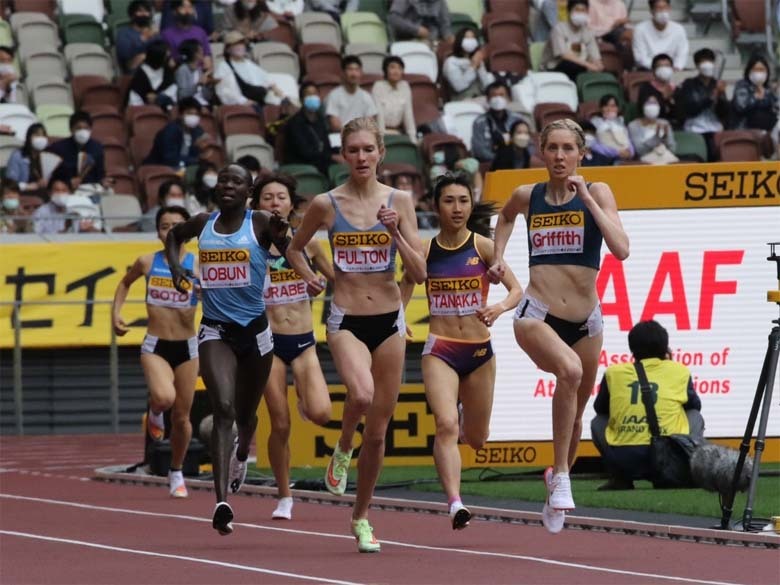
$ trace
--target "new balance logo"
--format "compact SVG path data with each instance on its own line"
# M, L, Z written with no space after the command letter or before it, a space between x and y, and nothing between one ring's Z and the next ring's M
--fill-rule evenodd
M478 256L468 257L465 263L468 266L473 266L479 264L480 259Z

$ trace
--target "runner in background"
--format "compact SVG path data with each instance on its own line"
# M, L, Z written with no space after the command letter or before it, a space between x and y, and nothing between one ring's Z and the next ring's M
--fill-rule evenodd
M130 330L120 315L131 285L142 276L146 278L146 306L148 318L147 332L141 347L141 363L150 397L145 430L154 441L162 441L165 435L164 411L172 408L171 414L169 490L172 497L186 498L188 494L182 472L182 467L192 433L190 414L198 371L198 350L194 327L195 312L198 298L193 287L189 286L180 292L174 288L170 269L163 250L138 257L116 288L112 308L112 324L115 334L122 337ZM173 227L188 220L190 215L182 206L160 208L156 216L157 237L164 243L168 233ZM182 266L197 275L197 265L194 255L181 248L179 257Z
M328 228L335 271L333 298L327 324L327 340L338 372L347 389L340 437L326 472L325 485L333 494L343 494L346 488L354 435L361 420L365 416L358 466L357 494L352 514L352 530L360 552L379 552L380 546L367 519L368 509L383 462L386 430L395 408L400 388L405 352L405 324L400 290L395 280L395 255L399 253L410 279L420 284L425 280L425 264L411 195L378 183L376 172L385 151L381 134L373 118L351 119L342 130L342 153L350 169L350 176L346 183L313 199L288 249L287 257L295 271L303 277L311 295L317 294L325 288L322 281L310 268L304 254L306 246L318 229Z
M301 418L319 425L327 424L331 415L331 404L327 385L317 356L312 317L311 303L305 283L276 248L271 247L264 290L264 300L274 339L274 356L272 368L264 393L272 428L268 440L268 453L278 490L278 504L272 515L273 519L291 519L293 504L289 475L290 459L289 441L291 424L287 393L288 365L292 371ZM261 179L253 189L252 208L278 213L290 221L295 207L303 199L296 194L296 182L286 175L270 175ZM333 269L319 242L313 239L305 246L305 254L311 264L331 282L333 279Z
M550 181L516 188L499 215L495 231L495 260L488 274L492 282L498 282L507 272L504 253L517 216L522 213L526 218L530 273L529 283L515 314L514 329L517 342L539 368L557 376L552 406L554 465L546 470L544 476L549 495L543 509L543 523L554 534L563 528L566 511L575 508L568 471L574 463L582 429L582 418L587 402L594 387L602 341L603 320L595 284L600 264L601 245L604 240L610 252L621 261L629 256L629 239L622 226L613 194L606 183L587 183L576 171L585 151L584 135L579 125L567 119L551 122L542 130L540 142Z
M238 492L245 478L250 445L257 426L256 412L272 365L273 339L265 311L263 292L268 254L272 244L283 251L287 242L287 222L279 215L245 209L252 187L252 176L243 166L231 164L219 171L215 192L218 210L210 214L200 214L171 230L166 241L166 250L174 285L182 291L191 273L178 261L182 244L192 238L198 238L203 306L203 316L198 334L202 375L212 405L214 422L211 441L216 504L211 526L223 535L232 533L233 510L227 502L227 491ZM235 421L239 435L232 442L232 428Z
M496 363L488 329L501 314L516 307L522 295L522 288L510 269L505 270L501 280L510 293L502 302L487 306L489 283L486 274L494 259L494 247L490 235L490 218L494 211L493 203L475 204L469 181L464 177L449 174L438 178L433 191L434 210L439 218L440 231L428 244L426 289L430 312L429 335L423 350L422 368L426 397L436 422L436 433L433 454L439 476L448 499L449 514L454 530L465 529L471 518L471 513L462 503L460 496L461 460L458 445L459 434L472 449L481 449L488 438L496 370ZM415 284L404 276L401 287L405 307L411 298Z

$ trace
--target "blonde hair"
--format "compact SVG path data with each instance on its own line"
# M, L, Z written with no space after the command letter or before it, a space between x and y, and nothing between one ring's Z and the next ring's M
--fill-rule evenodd
M349 135L362 131L367 131L374 135L379 150L384 151L385 147L383 137L378 125L373 117L359 117L351 120L344 125L341 131L341 143L343 148L347 141Z
M544 150L550 133L556 130L567 130L573 133L579 150L583 151L585 147L585 139L583 130L578 123L570 119L558 119L560 120L555 120L544 127L540 137L540 143L542 150Z

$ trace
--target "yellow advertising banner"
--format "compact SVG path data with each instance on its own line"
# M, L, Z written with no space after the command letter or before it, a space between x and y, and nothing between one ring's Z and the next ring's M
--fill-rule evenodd
M754 206L780 205L780 164L774 161L761 162L655 165L634 165L603 167L584 167L579 170L588 182L607 182L615 195L619 210L675 208ZM545 168L498 171L487 174L484 193L486 198L503 204L518 185L547 181L548 175Z

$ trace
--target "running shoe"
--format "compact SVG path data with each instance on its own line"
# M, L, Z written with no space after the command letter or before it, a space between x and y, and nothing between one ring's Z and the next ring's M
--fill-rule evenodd
M248 460L240 461L237 458L238 440L237 436L234 440L234 445L229 464L229 485L231 493L235 493L239 492L246 478L248 464L247 464Z
M227 502L220 502L216 505L213 517L212 525L222 536L231 534L233 531L232 521L234 517L232 509Z
M454 502L449 511L449 516L451 520L453 530L463 530L468 526L473 514L460 502Z
M542 521L544 526L550 533L557 534L563 529L565 522L565 511L554 508L551 504L551 497L554 491L553 480L553 467L548 467L544 473L544 479L547 492L547 498L542 511Z
M171 497L176 498L188 498L188 493L183 476L182 471L174 471L170 470L168 475L169 483L169 489Z
M165 430L164 413L154 414L150 407L148 411L146 421L147 431L149 435L154 441L158 442L164 440Z
M364 553L371 553L380 552L381 547L380 544L373 535L373 529L369 524L367 519L352 520L352 533L355 537L357 542L359 552Z
M280 519L291 520L292 515L293 501L293 497L284 497L279 499L276 508L272 514L272 519Z
M325 483L327 490L334 495L343 495L346 490L349 467L353 450L352 448L347 453L342 452L337 444L330 462L326 470Z

